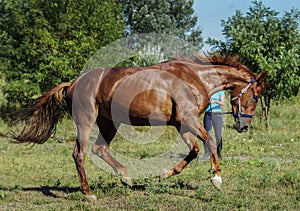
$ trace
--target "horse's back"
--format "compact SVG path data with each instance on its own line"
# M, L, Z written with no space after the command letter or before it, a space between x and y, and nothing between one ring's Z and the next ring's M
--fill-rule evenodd
M203 86L194 72L190 71L187 66L179 63L175 61L171 61L148 67L120 68L102 68L90 71L84 74L77 79L68 90L70 101L74 109L74 104L77 110L86 110L85 112L92 112L114 121L129 123L145 124L151 119L155 122L166 122L181 119L180 113L186 109L185 113L192 112L196 114L207 97L205 91L202 87ZM193 107L193 112L187 109Z

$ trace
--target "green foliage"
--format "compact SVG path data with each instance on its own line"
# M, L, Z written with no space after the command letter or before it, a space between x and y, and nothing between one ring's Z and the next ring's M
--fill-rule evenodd
M137 56L132 57L130 66L149 66L165 61L170 58L164 55L164 54L161 50L160 46L152 46L149 44L137 52Z
M91 0L50 1L46 0L4 0L0 2L0 11L1 15L0 20L0 45L1 49L6 49L0 52L1 72L6 81L6 86L2 89L10 106L17 104L26 105L30 99L37 97L42 92L63 81L71 81L78 77L80 71L86 62L98 49L114 40L123 36L125 25L123 15L121 14L122 6L115 1L107 0L103 1Z
M217 51L230 54L239 54L241 61L255 72L259 73L265 70L268 70L267 85L267 90L265 93L265 101L270 107L270 101L276 99L281 99L288 98L298 93L300 84L300 74L299 70L300 64L300 35L299 30L300 12L296 9L292 9L281 17L280 18L279 13L272 9L263 5L262 2L254 1L247 14L243 14L238 9L235 15L226 20L222 20L223 32L226 38L225 42L209 39L208 42L214 46Z
M5 198L5 192L2 190L0 190L0 198Z
M119 0L125 4L125 8L124 12L126 19L127 30L126 31L128 35L140 33L156 33L172 35L185 40L191 43L197 47L202 47L202 43L201 30L195 27L198 18L194 15L193 0L165 0L161 1L147 0L134 1L126 0Z
M0 46L2 50L0 54L0 79L5 80L1 90L8 105L0 107L5 114L4 108L14 112L16 108L26 107L31 100L39 96L43 92L63 81L71 81L78 77L89 58L104 46L122 37L126 34L130 35L138 33L155 33L160 34L164 37L168 34L190 42L198 47L202 46L201 30L195 28L197 18L193 14L193 0L139 1L115 0L78 0L61 1L35 0L1 0L0 5ZM131 61L124 65L147 65L157 61L157 58L144 57L140 58L136 55L132 55ZM107 63L120 64L114 56L121 46L117 46L107 58L97 55L103 61L108 61ZM125 55L128 52L120 52ZM149 50L154 47L150 46Z

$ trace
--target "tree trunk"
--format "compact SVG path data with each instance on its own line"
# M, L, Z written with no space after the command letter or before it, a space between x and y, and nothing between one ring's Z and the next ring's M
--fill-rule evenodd
M270 107L271 105L270 104L271 100L270 97L264 96L261 100L262 113L262 117L265 122L265 127L268 128L269 128L269 121Z

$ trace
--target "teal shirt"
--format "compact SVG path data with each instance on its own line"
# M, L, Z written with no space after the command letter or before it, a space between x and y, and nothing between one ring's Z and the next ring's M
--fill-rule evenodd
M213 104L209 104L206 109L205 112L222 112L221 106L220 105L216 103L211 103ZM225 92L224 91L220 91L215 93L211 96L210 101L211 101L215 100L220 101L222 96L225 96Z

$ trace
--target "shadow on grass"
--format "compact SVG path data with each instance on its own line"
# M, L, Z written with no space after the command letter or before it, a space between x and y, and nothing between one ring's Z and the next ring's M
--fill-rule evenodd
M59 197L52 192L52 191L56 191L63 192L69 194L67 193L81 192L81 191L79 187L74 188L72 187L58 187L43 186L39 187L30 187L22 188L23 191L34 191L41 192L46 196L50 196L55 198Z
M53 198L57 198L60 197L53 193L53 191L55 191L62 192L68 194L68 193L81 192L80 188L78 187L58 187L54 186L50 187L51 186L32 187L26 187L22 188L22 187L17 186L13 188L4 188L0 187L0 190L7 191L21 190L22 191L33 191L40 192L46 196L53 197Z

